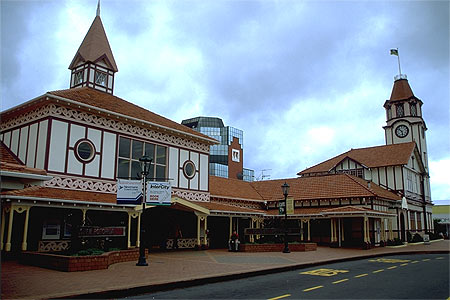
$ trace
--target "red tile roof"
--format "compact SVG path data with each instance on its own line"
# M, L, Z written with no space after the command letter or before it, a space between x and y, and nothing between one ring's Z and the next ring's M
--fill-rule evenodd
M198 205L208 209L211 211L232 212L236 212L254 214L263 214L267 211L263 210L252 209L248 208L235 206L214 202L196 202L194 203Z
M343 207L335 207L331 208L327 207L311 207L295 208L294 215L304 215L311 216L318 215L325 216L328 214L344 214L349 213L356 214L360 213L365 214L365 213L372 214L388 214L390 213L379 211L373 210L368 208L357 206L345 206ZM277 209L272 209L267 211L267 215L272 215L274 216L279 214Z
M296 175L301 175L311 173L319 173L328 172L334 168L339 163L347 157L363 165L371 168L374 167L393 166L398 165L406 165L413 152L416 145L414 141L406 143L387 145L363 148L353 149L323 162L300 172Z
M395 200L401 200L399 196L380 187L371 182L371 188L369 189L366 181L347 174L335 174L333 175L306 177L266 181L252 182L252 185L264 199L268 201L279 200L283 198L281 186L285 182L290 185L289 196L297 200L332 199L360 197L380 197Z
M95 62L104 55L111 65L112 70L116 72L118 71L118 69L109 44L100 16L96 16L80 46L76 54L69 67L70 70L76 67L76 63L80 57L85 62Z
M332 175L308 177L262 181L248 182L235 179L229 179L212 176L210 176L210 189L211 197L216 197L240 199L246 200L273 201L277 201L283 198L281 186L284 182L290 184L289 196L297 200L332 199L366 197L379 197L394 200L401 200L401 197L373 183L368 188L368 182L360 178L345 174L332 174Z
M200 138L209 140L210 145L214 143L214 139L208 136L198 132L186 126L180 124L127 101L116 96L87 87L81 87L79 88L75 88L63 90L48 92L48 94L58 96L92 106L138 119L186 133Z
M391 101L406 100L412 97L414 97L414 95L410 86L407 79L399 79L394 82L394 84L391 95L390 100Z
M21 164L23 165L19 160L18 161L6 146L5 146L3 142L0 141L0 161L3 162L13 164Z
M47 173L45 170L41 169L32 168L28 167L22 163L17 159L15 157L4 144L3 142L0 142L0 169L3 171L7 171L21 173L25 173L41 175L46 175Z
M262 201L264 200L258 192L254 188L250 183L242 180L225 178L214 176L209 176L209 185L211 197L231 198L242 199L258 200Z
M0 194L3 195L20 196L27 197L46 198L58 200L69 200L91 202L96 202L116 204L116 194L100 193L96 192L80 191L75 190L52 188L48 187L36 186L25 188L26 189L3 192Z

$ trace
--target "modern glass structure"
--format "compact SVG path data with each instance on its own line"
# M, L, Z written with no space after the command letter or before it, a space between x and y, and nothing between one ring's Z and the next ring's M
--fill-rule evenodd
M219 145L210 146L210 175L228 178L236 178L247 181L254 181L254 170L249 169L245 169L242 167L243 137L243 131L239 129L229 126L225 126L222 120L216 117L196 117L189 119L183 120L182 124L195 130L211 137L219 141Z

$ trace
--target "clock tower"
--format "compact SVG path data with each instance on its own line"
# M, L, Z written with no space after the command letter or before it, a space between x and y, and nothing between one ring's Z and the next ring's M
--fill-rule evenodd
M418 98L414 96L413 92L408 82L406 75L402 74L396 76L390 99L385 102L384 106L386 113L387 125L383 127L385 131L385 136L386 144L396 144L408 142L415 142L420 153L426 171L428 174L428 165L426 137L426 132L427 128L424 120L422 117L422 106L423 102Z

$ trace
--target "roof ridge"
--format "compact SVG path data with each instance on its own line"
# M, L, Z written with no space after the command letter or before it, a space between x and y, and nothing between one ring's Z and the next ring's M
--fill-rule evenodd
M352 150L349 150L345 152L335 156L326 160L316 164L301 171L296 174L299 175L303 172L307 170L315 167L319 165L327 162L337 158L345 154L350 152Z
M214 139L200 132L198 132L188 127L143 107L115 95L103 92L90 87L77 87L62 90L48 91L44 96L48 95L63 98L69 101L73 101L85 105L95 107L98 109L106 110L114 114L121 114L129 118L133 118L141 120L145 122L149 122L162 127L166 127L180 131L186 131L186 133L206 139L211 140ZM139 112L140 116L134 116L126 112L120 112L110 108L105 108L105 106L93 104L88 101L80 101L80 98L70 96L82 91L86 91L88 93L92 93L100 95L103 97L110 97L110 101L120 101ZM147 115L156 120L149 120L142 117L142 115ZM165 125L163 122L169 123Z
M349 178L356 183L361 186L372 194L372 195L377 196L377 194L369 188L368 187L368 186L362 184L353 178L355 176L349 175L351 174L344 173L344 175L345 175ZM369 183L373 184L371 183L376 184L374 183L370 180L370 181L365 180L367 179L360 178L363 180L367 182L367 183L371 182Z

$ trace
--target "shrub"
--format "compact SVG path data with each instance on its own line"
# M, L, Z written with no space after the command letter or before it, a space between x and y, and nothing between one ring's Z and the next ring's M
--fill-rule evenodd
M73 256L81 256L96 255L100 255L104 253L104 251L96 248L88 248L90 249L82 250L81 250L74 254Z
M423 242L423 239L421 235L417 233L413 236L412 241L413 243L418 242Z
M407 242L412 242L413 237L410 231L408 231L407 234Z
M403 245L403 242L400 240L402 239L396 238L393 240L388 240L387 242L387 246L392 246Z

